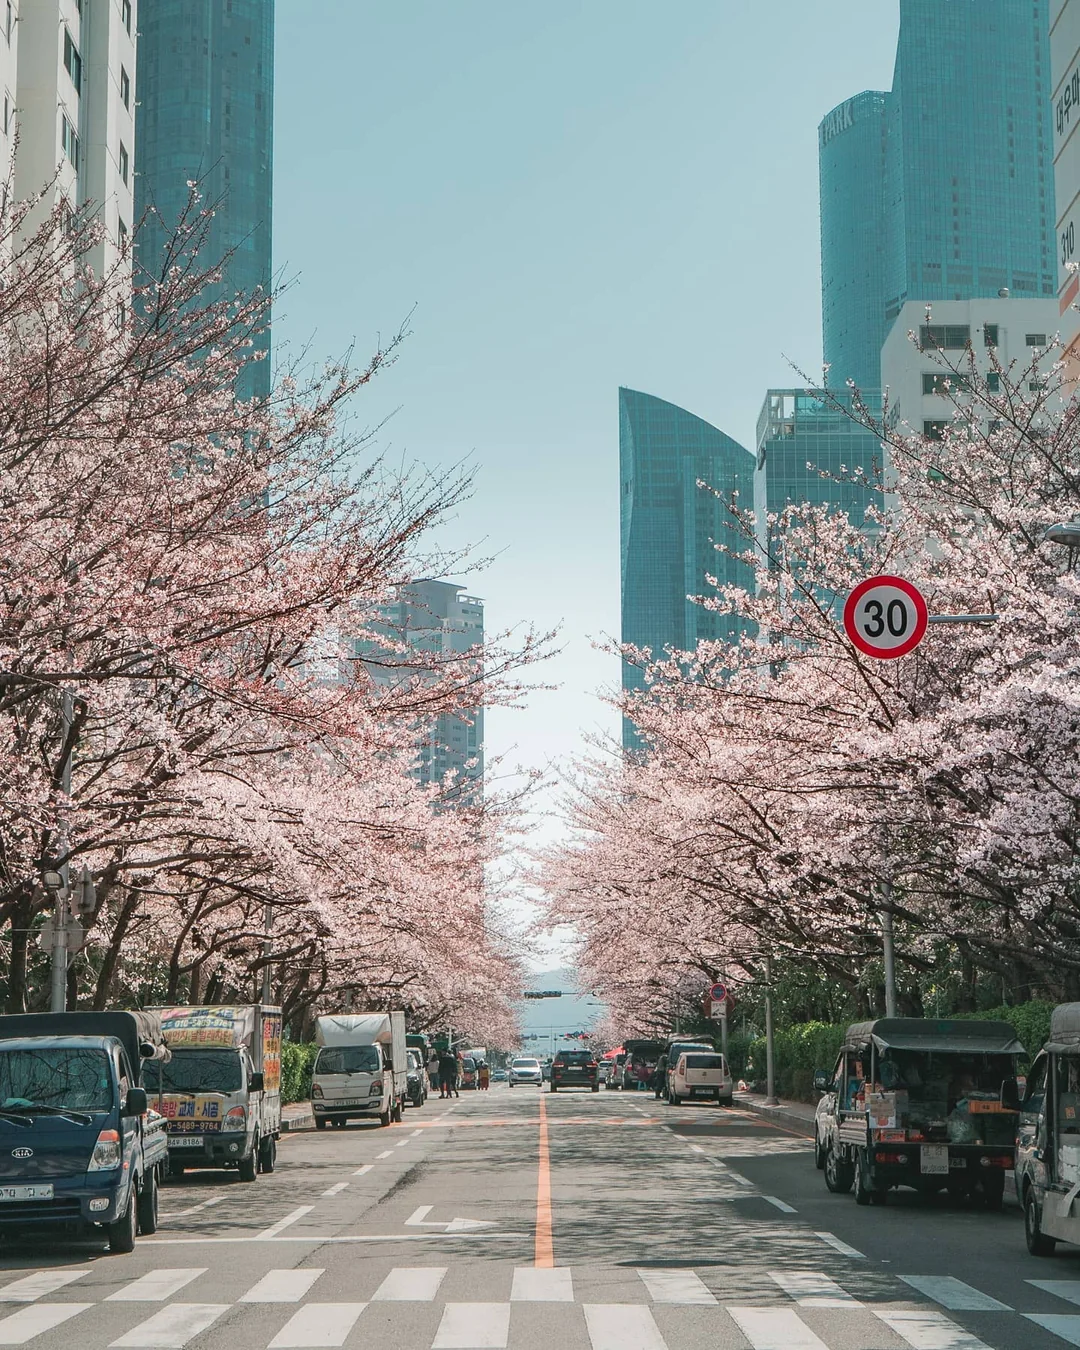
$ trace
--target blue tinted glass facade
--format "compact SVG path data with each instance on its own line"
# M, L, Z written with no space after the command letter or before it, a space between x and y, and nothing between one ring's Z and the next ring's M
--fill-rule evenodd
M210 266L235 249L218 292L219 296L271 288L273 59L274 0L154 0L139 7L137 52L136 219L142 221L153 206L168 229L186 207L189 180L199 180L205 203L216 208L205 261ZM247 368L239 390L242 397L264 396L270 388L270 362L266 359ZM153 222L143 227L136 242L138 264L150 271L155 268L161 237ZM268 351L269 335L262 335L256 345Z
M865 390L880 384L880 347L904 302L993 297L1005 286L1019 299L1055 295L1054 240L1055 217L1051 138L1048 0L900 0L900 30L892 92L861 94L825 117L819 132L822 234L823 338L831 388L852 377Z
M748 510L753 504L754 459L750 452L717 428L679 407L651 395L623 388L619 392L621 499L621 625L623 642L647 648L659 658L666 648L691 651L699 640L733 639L741 629L731 616L713 614L687 598L708 593L706 575L752 590L753 568L715 549L714 542L746 550L722 501L697 486L700 480ZM624 665L624 688L639 688L639 671Z

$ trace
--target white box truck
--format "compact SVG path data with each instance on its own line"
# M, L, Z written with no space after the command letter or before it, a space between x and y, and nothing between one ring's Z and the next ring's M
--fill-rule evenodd
M166 1064L151 1063L144 1072L154 1106L167 1118L170 1175L181 1176L186 1167L236 1167L242 1180L255 1181L258 1171L273 1173L281 1127L280 1073L281 1069L282 1009L258 1005L155 1008L172 1059Z
M407 1092L408 1065L404 1011L383 1013L321 1015L316 1022L316 1043L320 1047L313 1070L312 1105L316 1128L325 1129L328 1120L342 1126L349 1119L377 1117L383 1127L402 1118Z

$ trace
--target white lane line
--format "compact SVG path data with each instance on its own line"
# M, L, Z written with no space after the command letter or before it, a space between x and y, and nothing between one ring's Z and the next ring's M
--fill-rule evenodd
M1029 1279L1025 1282L1054 1296L1074 1304L1080 1304L1080 1281L1036 1280Z
M666 1344L647 1305L584 1305L583 1309L592 1350L667 1350Z
M334 1196L340 1193L344 1190L348 1188L349 1182L339 1182L321 1193L322 1198Z
M852 1308L862 1306L832 1279L818 1272L793 1271L769 1271L770 1278L801 1306L820 1307L845 1307Z
M424 1132L420 1129L415 1129L417 1130L412 1131L409 1137L414 1138L418 1137Z
M372 1301L406 1301L429 1302L434 1300L447 1270L444 1266L425 1268L393 1268L372 1296Z
M238 1300L242 1303L298 1303L325 1271L321 1268L272 1269Z
M881 1311L874 1309L874 1314L894 1331L914 1350L989 1350L985 1343L953 1322L942 1313L910 1311Z
M314 1208L313 1204L299 1207L285 1216L276 1223L258 1234L256 1238L264 1240L275 1237L285 1229L309 1213Z
M814 1235L820 1240L835 1250L842 1254L853 1258L866 1259L864 1254L829 1232L821 1231L816 1231Z
M509 1341L510 1303L447 1303L431 1350L505 1350Z
M978 1290L954 1277L945 1276L899 1275L901 1280L947 1309L954 1311L1012 1311L1010 1306Z
M796 1209L777 1197L766 1195L761 1197L779 1210L785 1213L793 1214L798 1212Z
M361 1176L373 1170L373 1164L368 1163L362 1166L355 1171L352 1175L357 1176Z
M266 1238L260 1235L225 1237L145 1238L140 1241L140 1246L167 1245L243 1245L260 1242L289 1243L305 1244L315 1246L339 1243L363 1243L460 1240L506 1240L512 1235L500 1232L479 1232L463 1228L454 1229L448 1225L447 1230L405 1234L369 1234L277 1235Z
M716 1305L717 1299L692 1270L665 1269L646 1269L638 1268L637 1273L645 1285L653 1302L663 1304Z
M381 1160L391 1156L392 1150L386 1150L377 1155L377 1160Z
M824 1342L802 1321L793 1309L772 1308L730 1307L726 1309L748 1340L753 1350L829 1350Z
M295 1314L269 1343L270 1350L309 1350L313 1347L341 1347L367 1304L363 1303L314 1303L306 1305Z
M406 1146L410 1142L409 1138L404 1138L398 1142L394 1147L399 1148Z
M571 1268L567 1267L539 1268L532 1267L519 1267L514 1270L512 1288L510 1298L512 1302L574 1302Z
M188 1208L162 1215L162 1221L170 1221L177 1218L189 1216L221 1203L225 1200L226 1196L220 1195L206 1200Z
M204 1331L231 1308L231 1304L194 1304L174 1303L162 1309L124 1335L111 1343L111 1347L134 1347L140 1350L179 1350L190 1340Z
M695 1152L700 1154L704 1154L705 1150L699 1145L692 1142L689 1146L691 1150Z
M1073 1346L1080 1347L1080 1316L1072 1315L1058 1315L1024 1314L1025 1318L1040 1326ZM1034 1281L1030 1283L1039 1283Z
M95 1305L86 1303L44 1304L22 1309L0 1320L0 1345L21 1345L38 1335L55 1327Z
M749 1187L753 1187L754 1183L743 1175L729 1168L726 1168L726 1175L738 1184Z
M90 1272L86 1269L73 1271L63 1270L40 1271L26 1276L0 1290L0 1302L32 1302L45 1295L50 1294L82 1278Z
M165 1301L199 1276L205 1273L207 1268L173 1268L150 1271L108 1296L104 1301L137 1302Z
M423 1223L427 1216L433 1208L433 1205L429 1204L417 1208L405 1222L405 1226L417 1226Z

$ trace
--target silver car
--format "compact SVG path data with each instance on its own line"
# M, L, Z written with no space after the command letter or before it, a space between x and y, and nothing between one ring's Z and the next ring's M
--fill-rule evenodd
M529 1084L542 1087L543 1077L540 1062L535 1058L514 1058L510 1065L508 1081L511 1088L519 1084Z

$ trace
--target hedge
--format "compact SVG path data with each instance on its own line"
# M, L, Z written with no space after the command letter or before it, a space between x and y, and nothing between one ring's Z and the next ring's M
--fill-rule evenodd
M774 1035L774 1065L775 1085L778 1095L790 1100L813 1101L813 1073L819 1068L831 1070L849 1024L832 1024L812 1022L775 1030ZM992 1009L973 1014L955 1016L969 1020L1004 1020L1011 1024L1030 1058L1048 1038L1052 1003L1030 1002L1022 1005ZM759 1086L766 1082L766 1044L764 1036L750 1041L742 1066L733 1041L730 1049L733 1074Z
M286 1104L306 1100L310 1097L312 1071L318 1048L315 1044L284 1042L282 1046L281 1083L282 1103Z

